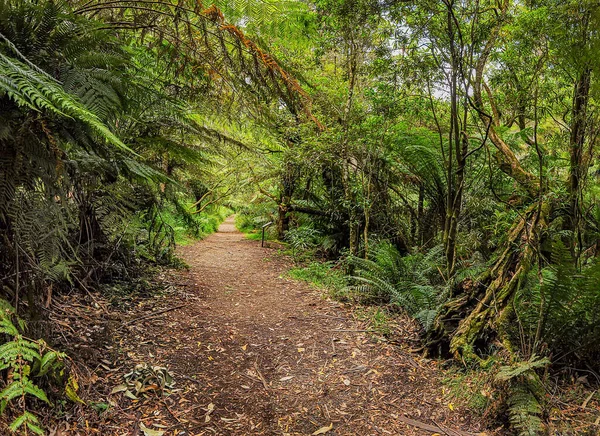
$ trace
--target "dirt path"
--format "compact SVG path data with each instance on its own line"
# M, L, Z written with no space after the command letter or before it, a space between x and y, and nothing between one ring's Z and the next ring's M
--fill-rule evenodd
M148 403L134 405L122 411L131 421L120 426L121 430L135 428L142 422L149 427L156 423L170 434L215 435L309 435L321 428L332 426L326 435L430 435L434 433L456 435L479 429L466 411L451 410L443 396L434 362L421 359L363 332L349 309L338 303L322 298L321 293L304 284L288 279L284 273L290 265L274 249L260 248L260 242L248 240L236 230L231 217L220 227L219 232L193 245L180 249L180 254L190 266L189 273L179 273L171 279L187 283L183 290L166 296L161 300L162 308L180 308L131 323L124 339L138 345L127 355L135 361L148 361L167 366L174 375L178 389L174 395L161 400L168 413L154 411ZM418 429L410 425L410 418L429 425L429 429Z

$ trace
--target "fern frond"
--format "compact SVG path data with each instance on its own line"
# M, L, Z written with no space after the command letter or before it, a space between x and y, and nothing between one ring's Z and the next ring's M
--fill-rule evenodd
M542 358L534 355L526 361L522 361L512 366L502 366L499 371L496 378L501 381L508 381L519 376L536 369L544 368L550 364L549 358Z
M0 91L4 91L18 105L37 111L48 111L58 116L72 118L80 121L87 125L109 143L125 151L136 154L126 145L99 119L97 115L90 111L72 95L66 92L59 82L35 70L23 62L0 53Z
M9 428L12 432L16 432L25 424L27 428L37 434L42 435L45 433L39 426L39 419L35 415L28 411L24 411L23 413L10 423Z
M348 288L363 295L381 302L386 302L398 305L419 321L425 329L431 328L436 315L447 295L447 288L433 281L438 275L436 266L443 251L435 249L428 256L418 255L403 256L391 244L383 242L376 245L372 250L372 259L365 259L354 257L350 258L349 263L355 267L355 275L349 278L352 283Z

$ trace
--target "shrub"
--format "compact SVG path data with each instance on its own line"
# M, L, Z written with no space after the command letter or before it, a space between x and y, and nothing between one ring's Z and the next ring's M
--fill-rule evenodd
M258 230L266 223L270 221L275 221L275 208L272 204L264 202L266 203L252 203L241 207L236 210L236 227L241 231L245 233L253 232Z

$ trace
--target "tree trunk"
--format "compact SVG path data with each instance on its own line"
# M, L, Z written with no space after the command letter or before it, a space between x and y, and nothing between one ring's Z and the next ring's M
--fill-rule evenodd
M447 266L447 276L450 277L454 275L456 260L456 242L458 231L458 222L461 211L464 182L465 161L468 151L468 142L461 131L461 122L459 112L459 80L462 68L462 54L464 47L458 46L455 40L460 30L456 28L453 18L452 4L448 3L447 31L450 43L451 68L449 84L450 90L450 129L448 138L447 187L446 213L443 239ZM465 125L468 112L465 107ZM468 88L463 92L468 95Z
M542 237L548 226L548 219L551 213L551 208L548 202L532 204L510 230L506 247L490 269L474 280L468 279L457 285L458 296L446 303L429 336L429 349L436 354L450 352L456 357L476 357L475 343L479 341L488 344L497 337L508 350L512 347L505 328L512 319L513 300L521 284L531 267L536 264Z
M357 255L360 235L359 228L359 221L356 209L356 199L351 185L353 181L351 179L351 156L348 148L349 142L349 125L356 83L358 60L358 49L353 41L350 41L348 58L347 62L348 66L348 93L344 109L342 124L342 140L341 147L342 169L342 183L344 190L344 194L348 209L349 245L350 255Z
M419 188L417 212L418 230L418 236L417 245L422 246L424 243L425 228L424 215L424 197L425 191L424 184L420 182Z
M586 141L587 121L587 110L591 80L591 69L586 67L581 73L574 87L572 117L570 139L570 163L569 182L568 186L569 192L569 202L570 206L569 215L569 228L575 237L580 249L581 249L579 230L579 224L581 213L580 197L581 195L582 181L585 177L589 164L584 157L584 149ZM575 244L570 244L574 259L577 259L579 250L575 250Z
M290 219L288 213L288 208L286 204L281 203L278 206L277 234L278 239L282 241L285 236L285 234L289 229L289 223Z

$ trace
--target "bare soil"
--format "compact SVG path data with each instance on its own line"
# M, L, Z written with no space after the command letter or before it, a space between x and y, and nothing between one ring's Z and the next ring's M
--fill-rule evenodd
M81 374L82 384L96 385L94 395L103 394L111 407L96 419L81 419L73 410L53 434L144 435L142 428L164 431L165 435L310 435L319 430L328 435L467 435L483 431L479 419L449 403L440 380L443 375L437 361L424 359L408 351L416 330L409 322L396 333L401 341L389 341L375 335L354 315L353 308L324 297L322 291L288 278L289 260L271 248L261 248L260 241L252 241L236 230L232 218L222 224L218 232L199 242L179 249L179 254L190 266L189 271L171 271L162 276L165 291L159 296L138 300L126 314L114 315L100 303L96 312L102 314L105 345L101 349L81 344L80 352L89 347L89 365L96 368L92 374ZM135 365L142 363L167 367L176 382L168 396L150 390L136 401L111 391Z

